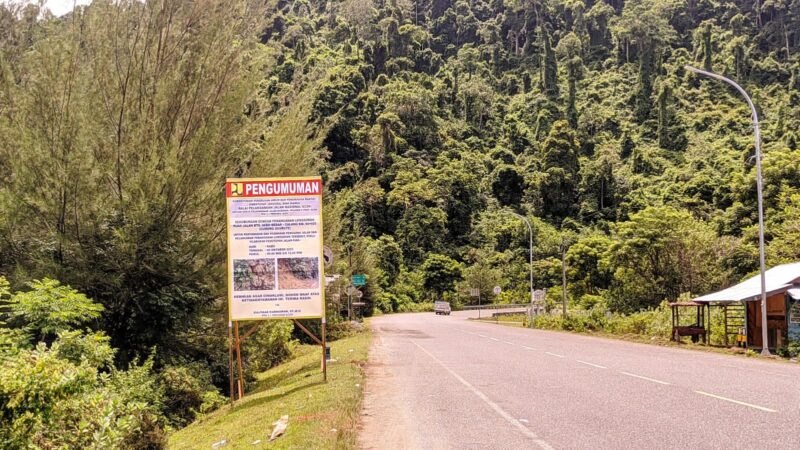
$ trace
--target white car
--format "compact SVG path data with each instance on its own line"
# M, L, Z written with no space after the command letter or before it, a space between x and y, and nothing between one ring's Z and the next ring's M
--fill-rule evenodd
M445 315L450 315L451 311L451 308L449 303L444 301L437 301L434 305L434 312L438 315L442 314Z

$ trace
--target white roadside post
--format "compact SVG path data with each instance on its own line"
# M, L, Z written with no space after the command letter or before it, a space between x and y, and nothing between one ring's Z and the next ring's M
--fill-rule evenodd
M683 67L692 72L725 82L738 90L746 100L751 110L755 137L757 197L759 225L759 246L760 268L761 296L762 348L761 354L767 356L771 355L768 348L768 333L766 284L765 275L766 270L765 261L764 227L763 208L763 196L762 191L763 182L762 177L759 121L757 111L750 97L744 89L734 81L721 75L687 65Z

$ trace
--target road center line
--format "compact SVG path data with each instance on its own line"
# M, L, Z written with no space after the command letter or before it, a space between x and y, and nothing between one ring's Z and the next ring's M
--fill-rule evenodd
M693 391L702 395L733 403L745 406L763 411L775 413L778 411L764 407L739 401L724 397L709 393L701 391Z
M487 336L480 334L478 334L479 337L486 338Z
M495 341L499 341L499 339L492 337L490 337L490 339Z
M526 346L522 346L524 349L529 350L535 350L535 348L530 347Z
M558 354L549 352L544 352L547 354L556 357L561 358L565 358L565 356L563 355Z
M522 432L526 436L530 438L541 448L545 450L555 450L547 442L540 438L532 431L498 405L492 401L481 391L476 388L448 367L431 353L416 342L412 341L419 348L436 362L462 384L489 406L503 418Z
M506 341L502 341L505 343L511 345L517 345L512 342Z
M607 369L607 367L600 365L584 361L580 360L575 360L579 363L602 369Z
M624 374L624 375L641 379L653 382L664 385L671 385L671 383L651 378L627 372L622 371L619 373Z

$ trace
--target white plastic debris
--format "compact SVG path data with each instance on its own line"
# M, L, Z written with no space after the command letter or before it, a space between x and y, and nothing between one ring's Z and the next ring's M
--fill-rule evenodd
M216 442L211 445L212 450L215 450L227 445L227 440L223 439L223 440Z
M260 438L259 440L257 440L251 443L251 445L257 445L261 443L261 442Z
M274 427L270 438L270 442L276 439L280 436L284 434L287 428L288 424L289 416L284 414L279 420L273 423Z

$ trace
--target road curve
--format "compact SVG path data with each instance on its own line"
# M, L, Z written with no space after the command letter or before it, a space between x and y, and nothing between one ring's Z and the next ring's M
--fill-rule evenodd
M680 449L784 449L800 449L800 435L795 428L800 419L800 366L740 357L546 331L514 328L465 320L469 312L440 317L432 313L388 315L371 319L375 338L370 354L359 442L363 449Z

